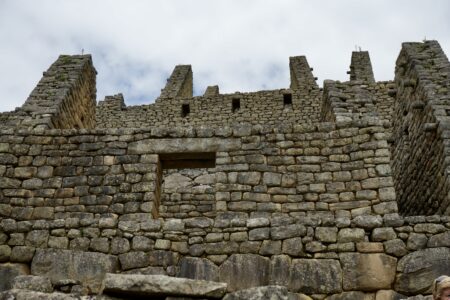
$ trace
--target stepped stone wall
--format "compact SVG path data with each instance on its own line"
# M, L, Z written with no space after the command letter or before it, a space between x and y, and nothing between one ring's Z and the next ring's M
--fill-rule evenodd
M448 157L449 153L450 105L449 89L450 85L450 63L437 42L432 41L424 43L405 43L397 61L395 81L398 89L394 107L394 142L392 146L393 159L392 164L395 176L397 178L396 187L398 194L398 202L402 211L408 214L428 214L432 213L449 214L449 164Z
M95 106L95 70L90 56L62 56L51 66L23 106L13 111L0 114L0 298L49 299L76 299L84 295L90 299L129 299L147 297L153 299L303 299L429 299L432 280L450 270L450 209L448 180L447 119L450 64L436 41L403 44L393 81L375 82L368 52L353 52L348 82L326 80L320 89L305 56L289 58L290 88L246 93L220 94L219 86L209 86L203 96L193 96L193 73L190 65L177 66L154 104L126 106L122 93L107 97Z
M132 128L158 126L197 126L220 127L226 125L230 126L241 123L258 124L268 124L277 125L287 123L310 123L320 121L321 92L318 87L309 65L304 56L290 58L291 80L291 89L285 89L248 93L220 94L217 86L208 87L203 96L192 97L192 72L190 66L177 66L168 81L160 96L154 104L126 107L119 96L107 97L99 103L96 113L97 128L108 128L127 127Z
M0 114L1 123L0 128L22 128L26 129L39 128L44 129L95 128L96 84L96 71L92 64L92 59L90 55L77 55L71 56L65 55L61 55L54 64L51 65L23 105L13 113L4 113Z

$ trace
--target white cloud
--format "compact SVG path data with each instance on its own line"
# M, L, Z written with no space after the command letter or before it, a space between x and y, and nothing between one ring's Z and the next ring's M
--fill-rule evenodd
M403 41L419 41L425 38L438 40L446 53L450 54L450 3L446 0L434 0L432 5L428 2L416 0L376 1L345 0L341 1L325 0L314 1L284 0L174 0L130 1L108 0L56 1L0 0L0 97L0 111L11 110L23 103L42 75L60 53L71 54L80 53L82 48L92 54L98 74L97 81L98 99L120 92L124 93L127 104L150 103L156 98L175 64L193 64L195 93L202 94L207 85L219 84L221 92L248 91L287 87L289 83L288 56L306 55L320 83L325 79L347 80L351 52L357 44L370 52L376 80L393 79L395 61Z

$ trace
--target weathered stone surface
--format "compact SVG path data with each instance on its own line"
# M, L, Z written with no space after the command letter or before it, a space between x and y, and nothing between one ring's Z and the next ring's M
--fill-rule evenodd
M397 300L406 299L406 296L403 295L398 293L393 290L380 290L376 292L375 300Z
M149 257L149 261L151 266L161 266L165 267L178 264L179 256L179 254L175 252L162 250L155 250L148 253Z
M102 281L106 273L111 272L115 272L118 268L118 261L117 257L99 253L89 252L83 252L66 250L46 249L38 249L33 259L31 266L31 273L35 275L48 277L54 283L59 280L64 279L68 279L79 280L82 284L88 288L94 293L100 291Z
M270 272L269 281L270 285L280 285L287 286L289 282L291 258L289 256L285 255L277 255L272 257L270 267Z
M292 238L284 240L282 246L282 253L295 257L301 256L303 253L303 246L302 241L300 237L296 237L298 238Z
M315 231L315 236L319 241L324 242L332 243L337 241L337 235L338 229L335 227L317 227Z
M60 293L47 293L25 290L21 290L15 289L0 293L0 299L4 299L25 300L82 300L89 299L86 297L81 297L77 295ZM108 298L102 298L99 296L94 299L99 299L108 300Z
M401 257L407 254L409 252L408 251L404 242L400 239L395 239L384 242L384 245L386 254L392 255L397 257Z
M0 262L6 262L10 260L11 252L11 247L7 245L0 245Z
M289 285L289 290L296 292L300 292L308 294L330 294L342 292L342 270L339 261L330 259L294 259L291 265Z
M354 291L350 292L344 292L340 294L335 294L324 299L328 300L375 300L375 295L373 294L366 294L362 292L357 291Z
M24 246L17 246L13 248L11 255L11 261L14 262L27 263L31 262L35 252L35 248L34 247Z
M147 254L145 252L141 251L133 251L127 253L121 254L119 255L119 259L122 269L123 270L127 270L137 268L141 268L145 267L149 265L149 258Z
M405 256L399 260L397 268L398 273L395 285L395 290L406 295L411 295L423 293L429 290L434 279L443 274L447 274L450 269L450 248L430 248L416 251Z
M383 241L392 240L397 238L397 236L394 230L390 227L385 227L387 228L375 228L372 233L372 241Z
M365 233L364 229L360 228L342 228L338 233L338 239L337 237L338 242L342 243L351 242L362 242L364 241Z
M272 227L271 232L271 238L275 240L284 239L295 237L304 236L306 233L306 228L304 225L300 224L294 224L290 225L277 227Z
M421 234L415 233L414 232L410 234L409 235L407 242L407 248L410 250L417 250L425 248L427 245L428 238L427 237L425 234ZM440 242L441 241L437 242L440 243Z
M180 260L179 265L180 268L177 277L189 278L192 279L212 281L219 281L219 267L215 265L215 264L208 260L203 258L199 258L185 257Z
M220 267L219 281L228 283L228 291L234 291L259 286L269 285L270 259L258 255L250 254L232 254Z
M3 263L5 264L0 264L0 292L6 290L11 289L15 278L18 276L25 275L29 275L30 271L28 266L24 264L8 263Z
M282 286L278 286L270 286L256 287L237 291L226 295L222 300L268 300L266 299L275 300L290 300L288 294L287 288Z
M241 145L241 140L236 138L231 138L226 140L218 138L181 138L179 139L160 139L157 144L152 140L144 140L132 143L129 146L129 154L158 153L166 153L201 152L222 151L239 149Z
M389 289L394 281L396 272L397 260L396 258L383 254L377 254L341 253L340 257L343 273L343 286L344 290L373 291L381 289Z
M49 278L45 277L28 275L21 275L16 277L15 277L12 283L12 289L22 289L40 292L46 293L50 293L53 292L53 288Z
M106 274L103 292L107 294L124 296L128 297L139 296L159 296L202 297L217 299L222 298L226 292L227 284L223 283L208 281L172 277L161 275L134 275L112 274Z
M448 231L446 232L434 235L428 240L428 242L427 246L430 247L450 247L450 231Z
M360 227L366 229L371 229L373 228L382 226L383 222L383 218L380 216L370 215L366 215L368 216L359 216L355 217L352 221L352 223L358 227Z

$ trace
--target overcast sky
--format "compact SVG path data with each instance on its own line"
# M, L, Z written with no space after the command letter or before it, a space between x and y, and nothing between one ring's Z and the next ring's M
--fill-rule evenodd
M370 52L376 80L388 80L393 78L395 61L403 41L421 41L425 39L437 39L446 53L450 55L450 0L379 0L375 1L349 0L195 0L122 0L72 0L0 0L0 111L8 111L22 105L47 68L61 54L91 53L97 72L97 99L102 100L104 96L123 92L127 105L151 103L159 94L175 65L180 64L191 64L194 72L194 93L201 96L207 86L218 84L222 93L254 91L264 89L284 88L289 86L288 56L306 55L321 86L324 79L347 80L351 53L357 46Z

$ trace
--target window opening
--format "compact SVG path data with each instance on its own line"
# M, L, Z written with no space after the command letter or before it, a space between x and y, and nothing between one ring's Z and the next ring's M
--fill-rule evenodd
M182 107L182 116L183 118L188 116L190 113L190 105L188 104L183 104Z
M232 99L232 111L233 113L240 109L240 99L235 98L237 99Z
M288 93L290 94L283 94L283 102L284 106L287 106L292 105L292 94Z

